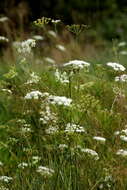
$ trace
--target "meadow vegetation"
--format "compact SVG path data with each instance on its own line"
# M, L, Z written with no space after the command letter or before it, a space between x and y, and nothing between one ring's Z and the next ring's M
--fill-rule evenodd
M90 30L84 25L76 25L64 26L60 20L55 20L43 17L32 24L32 30L28 33L15 33L12 37L7 35L0 36L0 51L1 55L0 60L0 126L0 190L102 190L127 190L127 184L126 176L127 172L127 99L127 66L126 62L127 52L127 42L113 40L112 43L97 41L92 45L82 40L86 30ZM8 32L8 17L4 19L0 18L0 23L4 24Z

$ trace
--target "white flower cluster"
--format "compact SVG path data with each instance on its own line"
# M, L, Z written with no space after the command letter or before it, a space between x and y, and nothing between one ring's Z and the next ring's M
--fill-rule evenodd
M45 176L52 176L54 174L54 170L43 166L39 166L37 170L36 171L42 175Z
M32 48L36 46L36 41L33 39L29 39L21 42L14 42L13 45L17 50L19 54L21 54L26 55L31 53L32 49Z
M50 36L56 38L57 36L57 35L53 30L49 30L48 33Z
M29 94L28 92L24 98L25 99L38 99L44 95L39 91L31 91Z
M0 190L9 190L9 189L3 186L0 186Z
M112 62L108 62L107 65L108 66L112 67L114 70L119 71L125 71L126 69L124 66L118 63Z
M85 67L89 67L90 65L90 63L80 60L71 60L73 61L69 61L69 62L64 64L63 66L68 67L72 67L74 69L83 69Z
M25 169L27 166L28 168L28 163L24 162L23 162L19 164L18 163L18 168Z
M106 139L103 137L98 136L94 136L93 139L102 143L105 143Z
M0 42L9 42L9 39L3 36L0 36Z
M44 37L40 35L34 35L32 38L35 40L41 40L39 41L44 40Z
M66 51L66 48L62 45L58 44L57 46L56 44L56 48L61 51L64 52Z
M65 132L71 133L75 132L80 133L84 132L82 133L86 132L86 131L83 126L78 125L71 123L73 124L69 123L68 123L65 129Z
M41 157L37 156L33 156L32 159L32 164L37 164L41 159Z
M86 153L91 156L96 160L100 159L99 158L99 157L97 152L91 149L87 148L83 148L79 145L78 145L75 147L81 151L81 152Z
M70 106L72 101L73 100L64 96L56 96L50 95L48 99L48 101L52 104L62 105L66 106Z
M41 116L40 121L44 124L48 124L49 122L54 123L56 123L57 118L55 113L52 113L51 109L50 109L49 105L45 105L45 110L41 111L40 114ZM42 109L44 109L43 106Z
M124 41L121 42L117 45L120 47L126 46L127 43Z
M52 19L51 22L55 24L56 24L61 22L62 21L58 19L56 20Z
M24 84L37 84L40 80L41 79L37 74L36 76L35 72L32 72L30 75L30 79Z
M69 83L69 78L66 72L64 71L63 73L59 72L58 68L55 72L55 77L57 81L59 81L64 84Z
M58 132L58 127L54 126L51 126L45 130L46 134L48 134L52 135Z
M12 180L14 179L12 177L4 176L0 176L0 181L8 183Z
M4 165L3 164L0 160L0 167Z
M5 22L9 20L9 18L7 17L1 17L0 20L0 22Z
M120 76L116 76L115 79L116 83L118 81L124 82L127 82L127 75L125 74L124 74Z
M55 60L49 57L45 57L44 60L45 61L51 64L55 64Z
M123 50L124 51L120 51L119 54L123 55L127 55L127 51Z
M126 157L127 155L127 150L121 149L120 149L115 153L118 155L122 155L120 156Z

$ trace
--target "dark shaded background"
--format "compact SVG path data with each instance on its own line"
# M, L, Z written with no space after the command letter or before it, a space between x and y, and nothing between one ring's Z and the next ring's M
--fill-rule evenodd
M2 15L6 15L10 17L15 17L15 12L21 16L22 14L26 14L29 21L32 21L43 16L48 17L50 17L54 19L60 19L66 24L78 23L79 24L86 24L90 25L101 33L101 35L107 38L118 37L119 37L123 36L125 31L127 31L127 0L72 0L38 0L34 1L30 0L1 0L0 3L0 14ZM27 11L27 13L23 12Z

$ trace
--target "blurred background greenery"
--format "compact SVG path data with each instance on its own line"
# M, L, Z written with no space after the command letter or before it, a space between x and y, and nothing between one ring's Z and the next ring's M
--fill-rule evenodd
M74 23L79 24L86 24L90 26L89 34L91 38L95 38L98 35L107 40L110 40L115 38L122 39L126 39L127 23L127 1L125 0L120 0L122 1L116 0L80 0L45 0L47 1L40 0L36 1L26 0L3 0L5 1L0 1L0 16L5 15L11 18L15 21L15 26L19 22L18 17L21 21L21 18L23 18L25 24L30 21L32 21L43 16L48 17L50 17L54 19L60 19L66 24L70 24Z

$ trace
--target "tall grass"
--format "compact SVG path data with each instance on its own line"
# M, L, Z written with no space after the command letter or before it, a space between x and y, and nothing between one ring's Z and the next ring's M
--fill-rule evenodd
M0 107L0 189L23 190L79 190L90 189L88 190L103 189L117 190L127 188L126 172L126 164L127 154L126 150L127 136L127 119L126 115L127 109L127 104L126 100L127 96L126 61L126 55L121 55L121 46L116 45L119 62L125 66L125 70L121 70L122 65L117 69L109 66L105 63L117 61L108 53L109 57L103 54L107 54L107 50L99 56L96 54L95 58L88 56L86 60L81 47L74 40L70 41L70 45L61 40L59 34L49 32L46 27L45 32L44 40L26 41L19 43L13 47L11 42L9 47L13 53L13 57L9 59L5 57L1 58L0 81L1 90ZM120 78L124 73L126 78ZM118 82L114 79L119 76ZM112 50L110 47L110 53L112 54ZM79 60L69 62L74 59ZM57 45L61 44L61 48Z

